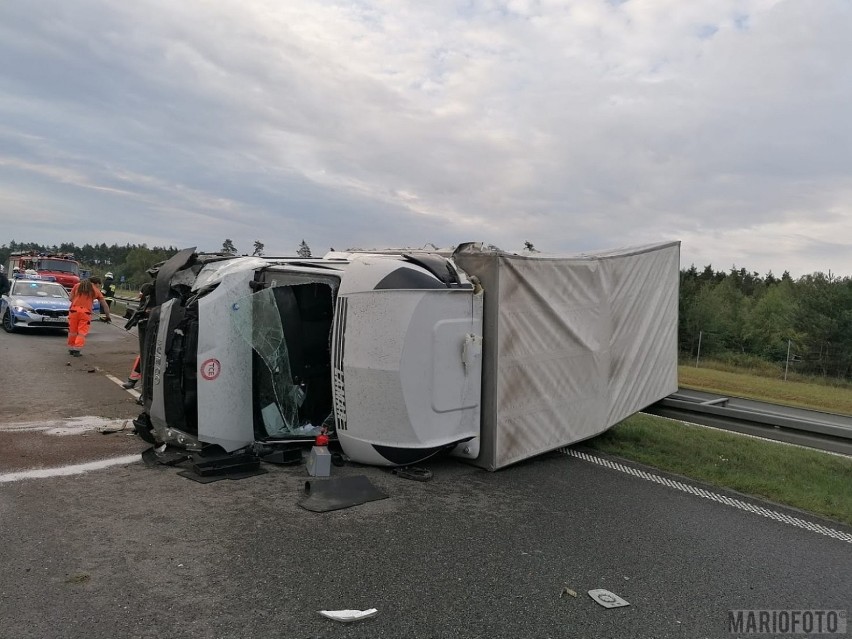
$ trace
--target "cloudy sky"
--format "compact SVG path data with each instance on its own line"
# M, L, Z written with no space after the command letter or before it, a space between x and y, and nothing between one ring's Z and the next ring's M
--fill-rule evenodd
M798 275L820 271L852 276L852 4L847 0L409 0L285 0L42 0L0 2L0 245L9 241L139 243L217 250L227 237L244 253L259 239L269 254L292 254L304 238L317 255L330 248L441 245L480 240L518 251L525 240L548 252L572 253L677 239L682 241L682 263Z

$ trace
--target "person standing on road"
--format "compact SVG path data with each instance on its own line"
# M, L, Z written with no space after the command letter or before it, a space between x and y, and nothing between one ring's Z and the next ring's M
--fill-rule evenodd
M136 311L126 324L124 329L128 330L134 326L138 325L141 319L146 318L150 312L150 307L151 297L154 291L153 284L145 282L142 286L138 295L138 306ZM131 368L131 371L126 382L121 385L126 389L133 389L141 378L141 357L137 354ZM139 337L140 345L144 338L144 332L140 326L141 333ZM137 403L142 404L142 398L140 397Z
M10 290L11 287L10 282L5 272L5 267L2 265L0 265L0 296L7 294Z
M85 344L86 338L90 328L94 299L98 300L107 322L111 321L110 311L102 293L97 286L101 284L100 278L95 277L83 280L74 286L71 291L71 305L69 313L69 328L67 344L71 356L78 357L82 355L81 350Z
M114 281L113 272L107 272L104 277L105 277L102 291L106 300L107 306L111 308L111 307L114 302L116 287Z

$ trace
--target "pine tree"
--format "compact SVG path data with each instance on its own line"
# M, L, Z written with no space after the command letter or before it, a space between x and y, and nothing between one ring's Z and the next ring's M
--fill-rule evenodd
M225 239L222 246L222 252L234 255L238 252L237 251L231 239Z
M254 250L251 256L263 256L264 250L264 244L258 240L254 240Z
M308 258L312 257L311 251L307 243L303 239L300 244L297 252L300 257L304 258Z

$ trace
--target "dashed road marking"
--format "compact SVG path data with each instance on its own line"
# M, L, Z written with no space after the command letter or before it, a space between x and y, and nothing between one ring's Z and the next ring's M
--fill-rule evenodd
M737 499L715 493L710 491L654 474L597 456L567 448L561 448L558 452L592 463L681 491L783 523L840 540L852 544L852 534L838 530Z

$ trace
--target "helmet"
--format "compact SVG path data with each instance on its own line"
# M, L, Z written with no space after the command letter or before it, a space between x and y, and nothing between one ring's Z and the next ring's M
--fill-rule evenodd
M5 268L4 266L0 264L0 274L5 274Z
M16 267L13 267L13 273L15 273L20 272L20 268L18 266L14 266Z
M114 278L113 277L113 273L112 272L108 272L105 274L105 278L110 279Z

